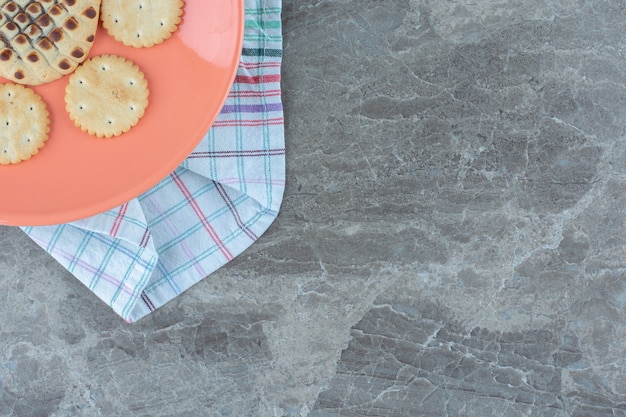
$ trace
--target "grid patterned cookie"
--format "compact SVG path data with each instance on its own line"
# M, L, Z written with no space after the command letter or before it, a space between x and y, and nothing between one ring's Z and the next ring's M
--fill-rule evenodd
M139 47L151 47L160 43L169 38L176 30L182 18L184 4L183 0L102 0L101 17L103 26L112 37L128 46Z
M128 131L135 126L143 115L148 104L149 91L147 82L141 70L132 62L122 57L111 55L101 55L85 61L70 77L65 96L66 109L75 125L91 135L108 138L120 135Z
M0 165L15 164L28 159L39 152L48 138L50 121L47 108L41 97L29 88L16 84L0 84Z
M0 0L0 75L20 84L37 85L53 81L74 71L78 65L85 60L93 44L99 20L100 0Z

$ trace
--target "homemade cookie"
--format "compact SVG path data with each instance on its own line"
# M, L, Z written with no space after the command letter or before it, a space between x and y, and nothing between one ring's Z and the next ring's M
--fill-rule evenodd
M38 85L53 81L75 70L77 66L85 60L93 44L99 20L100 0L0 0L0 76L21 84Z
M178 26L182 19L183 9L184 4L183 0L102 0L101 17L103 26L112 37L128 46L138 47L150 47L160 43L171 37L172 33L176 31Z
M0 165L15 164L28 159L39 152L48 138L50 121L48 112L45 104L41 97L29 88L15 84L0 84Z
M121 57L112 55L102 55L89 59L84 63L71 75L65 91L65 97L66 109L75 125L91 135L107 138L120 135L135 126L143 115L148 104L149 91L147 82L141 70L133 63Z

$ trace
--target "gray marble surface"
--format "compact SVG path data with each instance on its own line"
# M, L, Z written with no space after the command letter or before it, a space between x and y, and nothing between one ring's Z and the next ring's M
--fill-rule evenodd
M286 118L288 183L281 213L266 235L236 260L155 313L133 325L125 324L17 228L0 227L0 416L54 416L530 416L581 417L626 416L626 40L626 2L622 0L285 0L283 89Z

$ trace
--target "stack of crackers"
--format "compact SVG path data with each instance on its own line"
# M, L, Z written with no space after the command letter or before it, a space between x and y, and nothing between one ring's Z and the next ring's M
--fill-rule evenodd
M123 134L137 124L148 106L148 84L141 69L130 60L120 56L104 55L87 58L94 42L99 21L113 38L126 45L138 48L147 48L161 43L172 36L182 19L184 4L182 0L0 0L0 75L12 82L0 85L0 165L15 164L28 159L39 152L48 138L50 129L49 113L43 99L28 86L42 85L68 75L68 83L65 90L65 109L75 125L90 135L109 138Z

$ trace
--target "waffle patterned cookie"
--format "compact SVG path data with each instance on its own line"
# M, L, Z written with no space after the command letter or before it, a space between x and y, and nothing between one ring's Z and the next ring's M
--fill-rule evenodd
M86 59L94 41L99 19L100 0L0 0L0 76L21 84L38 85L53 81L74 71L78 65Z

